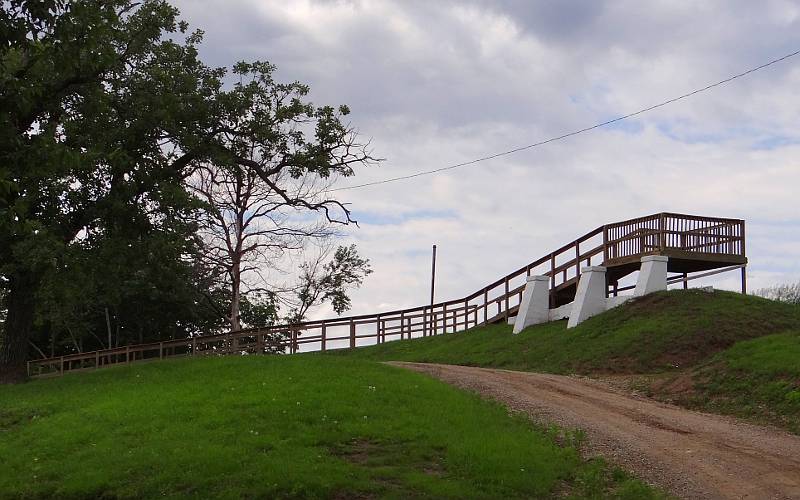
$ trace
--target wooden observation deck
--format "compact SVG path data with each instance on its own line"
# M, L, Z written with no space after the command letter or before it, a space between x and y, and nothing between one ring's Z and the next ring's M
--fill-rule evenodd
M668 213L660 213L625 221L604 225L463 298L400 310L282 325L267 326L213 335L176 339L28 361L28 375L33 376L59 375L69 371L90 370L110 365L174 357L233 354L261 354L278 351L291 353L362 346L389 341L453 333L484 324L504 322L517 314L528 275L547 275L550 280L550 306L555 307L574 301L582 266L601 265L606 267L606 294L613 295L632 287L619 287L618 282L640 268L641 257L649 255L668 256L668 284L682 283L685 289L689 280L728 271L741 270L741 292L746 293L745 224L743 220Z

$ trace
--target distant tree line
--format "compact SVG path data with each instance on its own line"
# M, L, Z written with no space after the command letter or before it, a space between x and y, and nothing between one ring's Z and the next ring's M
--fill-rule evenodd
M793 284L780 284L765 288L760 289L754 292L755 295L785 303L800 305L800 282Z
M355 222L347 205L329 195L328 186L338 178L354 175L353 167L377 162L346 119L348 107L315 106L307 100L308 86L274 81L275 67L265 62L237 63L228 70L206 66L197 56L203 32L190 30L176 9L163 0L46 0L42 1L6 0L0 14L0 382L24 378L24 362L31 357L47 356L303 319L311 307L327 301L338 314L350 308L348 292L361 284L371 268L353 246L335 247L336 228Z

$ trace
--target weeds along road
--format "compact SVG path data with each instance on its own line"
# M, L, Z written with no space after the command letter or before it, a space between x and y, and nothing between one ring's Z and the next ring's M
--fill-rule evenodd
M725 417L694 412L627 393L599 382L582 378L460 366L398 362L391 364L429 374L453 385L480 393L503 403L513 410L526 412L537 421L556 424L564 428L579 428L586 431L587 439L584 450L587 456L599 455L682 498L800 499L800 437L776 429L754 426Z

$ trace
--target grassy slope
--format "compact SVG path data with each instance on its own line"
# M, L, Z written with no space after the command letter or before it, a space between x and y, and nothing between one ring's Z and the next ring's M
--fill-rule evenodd
M692 290L659 293L639 299L590 319L573 329L566 329L566 320L531 327L514 336L509 325L495 325L474 329L466 333L433 337L406 342L393 342L341 353L361 359L437 362L560 373L648 373L692 366L741 340L783 331L800 325L800 308L763 299L726 292L709 293Z
M509 414L502 407L419 374L379 364L344 358L306 357L238 357L157 362L72 375L0 389L0 498L148 497L301 498L506 498L554 496L645 498L654 494L649 488L598 461L582 462L575 447L575 434L567 434L568 446L559 445L565 438Z
M673 374L684 381L678 384L670 375L650 388L652 395L673 400L693 407L772 421L798 431L800 420L800 339L800 307L733 293L690 290L663 292L639 299L591 319L568 331L564 321L534 326L512 336L510 326L498 325L475 329L462 334L448 335L405 342L395 342L341 353L362 359L434 362L560 373L610 374Z
M685 406L739 416L762 422L770 423L785 427L800 435L800 329L740 342L715 356L692 372L692 384L687 387L678 376L655 386L654 395L672 400Z

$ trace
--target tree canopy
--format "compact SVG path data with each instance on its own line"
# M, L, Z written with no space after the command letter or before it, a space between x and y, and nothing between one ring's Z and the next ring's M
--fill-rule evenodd
M283 208L319 215L329 225L355 222L346 204L330 197L327 190L303 191L305 183L353 175L353 166L375 161L345 118L348 107L315 106L306 100L309 88L299 83L281 84L273 79L275 67L265 62L237 63L231 69L207 67L197 56L203 32L189 30L176 9L163 0L90 0L78 2L8 0L0 15L0 138L0 307L4 316L0 346L0 380L17 380L31 349L43 355L207 332L226 327L225 297L214 271L205 264L208 242L200 229L211 206L190 188L191 180L202 169L214 168L228 176L244 176L267 188ZM266 321L277 317L265 294L247 303L247 314ZM228 74L239 83L224 85Z

